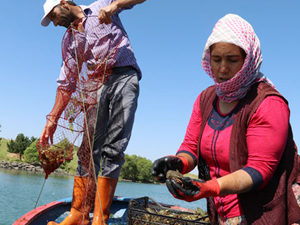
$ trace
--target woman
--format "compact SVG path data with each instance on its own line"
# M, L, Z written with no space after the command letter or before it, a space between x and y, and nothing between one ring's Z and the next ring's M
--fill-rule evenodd
M297 189L298 165L297 149L293 140L291 128L289 122L289 110L287 100L278 92L270 81L259 71L262 61L259 41L252 27L247 21L236 15L228 14L217 22L206 44L202 59L202 65L207 74L213 79L215 84L202 92L195 102L184 140L175 156L166 156L155 161L152 168L152 174L162 181L166 181L167 187L174 197L188 201L193 201L203 198L208 198L208 212L212 224L291 224L300 220L300 209L297 203L292 186ZM198 163L200 181L184 177L181 184L172 179L166 179L166 171L171 170L177 170L184 174L192 170Z

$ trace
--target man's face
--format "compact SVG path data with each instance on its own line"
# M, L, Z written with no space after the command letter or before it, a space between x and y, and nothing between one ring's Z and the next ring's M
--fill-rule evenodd
M55 7L54 7L50 13L49 13L47 17L53 22L54 26L58 26L57 25L66 27L67 29L73 21L72 20L73 17L71 16L70 12L71 11L64 8L60 5L59 5Z

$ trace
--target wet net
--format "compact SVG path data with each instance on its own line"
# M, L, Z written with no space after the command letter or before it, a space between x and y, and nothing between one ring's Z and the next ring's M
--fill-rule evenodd
M65 33L62 42L62 53L63 63L59 80L59 86L57 90L57 96L61 101L55 104L60 104L59 111L53 111L47 116L47 120L57 124L55 132L52 139L46 144L37 144L41 165L45 172L45 179L63 163L67 161L72 160L74 148L78 148L78 155L82 165L92 179L94 176L94 169L92 157L93 141L96 121L99 92L100 88L105 84L112 72L112 68L115 63L119 47L123 44L123 40L126 35L124 31L119 29L114 29L115 24L100 24L97 16L91 16L78 20L71 24Z

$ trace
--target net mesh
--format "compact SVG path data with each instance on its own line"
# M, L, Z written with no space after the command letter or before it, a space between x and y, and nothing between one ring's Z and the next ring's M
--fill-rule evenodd
M79 146L77 155L80 160L81 164L90 177L94 179L94 169L92 157L93 142L97 112L99 90L108 79L112 72L112 68L116 61L118 48L122 43L126 34L120 35L120 29L115 29L115 25L111 24L107 25L99 23L97 16L89 16L75 21L65 32L62 42L62 54L63 62L57 93L62 101L60 102L62 111L56 112L52 112L47 116L47 120L57 124L53 139L46 144L37 144L41 164L46 174L46 178L63 163L73 158L73 150L75 146Z

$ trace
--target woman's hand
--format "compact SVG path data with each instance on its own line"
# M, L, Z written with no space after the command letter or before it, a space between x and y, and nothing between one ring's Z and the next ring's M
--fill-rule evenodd
M166 182L167 187L170 192L175 198L187 201L188 202L196 201L197 200L208 197L215 197L219 195L220 193L220 187L218 182L216 179L210 180L206 182L202 180L194 179L189 178L191 177L183 177L180 182L176 182L176 180L172 179L167 179Z
M183 177L180 182L173 179L167 179L166 184L171 194L176 198L184 200L189 202L208 197L214 197L222 195L237 194L244 193L252 190L253 182L251 176L245 171L241 169L234 172L223 177L217 179L213 179L205 182L201 180L196 179L192 179L188 177Z
M169 170L179 171L181 173L183 172L184 164L181 158L183 158L184 157L173 156L175 155L170 155L157 159L153 164L151 170L152 175L156 177L159 182L165 182L166 180L166 175Z

